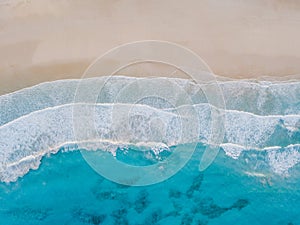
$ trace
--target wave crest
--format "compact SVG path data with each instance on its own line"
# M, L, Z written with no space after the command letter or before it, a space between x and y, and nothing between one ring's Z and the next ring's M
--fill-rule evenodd
M188 80L174 79L191 97L194 101L195 105L183 105L173 108L160 102L156 99L149 99L138 104L120 103L113 103L114 96L123 85L136 79L151 79L149 78L137 78L113 77L106 85L96 104L72 103L78 80L70 80L51 82L42 84L0 97L1 112L0 117L0 180L6 182L14 181L25 174L31 169L38 168L41 158L48 154L55 153L61 149L68 151L80 149L93 150L101 149L115 154L117 147L130 145L147 146L152 149L155 154L159 154L159 149L165 149L169 147L187 143L198 142L208 145L215 143L210 143L211 121L211 111L214 107L206 102L205 96L199 86ZM265 160L275 173L286 174L288 170L300 161L299 153L300 133L300 82L271 84L247 82L225 81L220 83L225 97L227 110L223 110L225 115L225 135L224 142L221 146L227 155L236 159L244 157L242 153L255 150L268 152ZM74 132L74 119L71 115L76 104L76 110L82 109L95 112L95 125L96 135L89 136L89 139L79 139ZM197 130L192 129L182 135L182 120L190 122L198 121ZM197 118L189 117L183 117L177 112L191 107L196 112ZM116 120L114 112L130 112L129 118ZM93 78L82 81L87 85L87 90L94 88L93 84L94 79L105 79L103 78ZM163 78L155 78L159 82Z

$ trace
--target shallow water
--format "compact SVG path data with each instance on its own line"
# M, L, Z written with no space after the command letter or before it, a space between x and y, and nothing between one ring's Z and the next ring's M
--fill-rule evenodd
M166 99L156 97L144 98L136 104L124 101L115 102L116 96L121 89L132 82L136 82L137 78L115 77L106 83L96 101L97 105L84 102L76 103L77 111L95 112L94 123L97 134L89 134L90 140L80 135L80 142L75 136L73 112L75 90L79 80L56 81L39 85L0 97L1 112L0 117L0 202L0 224L277 224L300 224L300 83L295 81L277 83L245 81L226 81L219 83L224 95L226 108L220 109L224 114L224 135L220 150L210 166L205 171L199 172L199 164L206 147L210 146L211 112L215 108L208 103L200 87L190 81L178 79L171 80L192 98L192 111L186 103L177 100L181 98L180 92ZM112 182L95 172L84 158L98 158L104 162L113 159L130 165L143 167L158 164L171 157L177 147L184 151L189 149L192 142L199 143L186 165L173 176L160 183L138 187L123 185ZM91 93L97 90L97 79L83 80ZM111 163L111 171L122 174L115 165ZM163 78L156 78L153 82L162 83ZM176 163L167 165L176 170ZM79 130L84 130L85 123Z
M209 169L199 173L198 168L199 158L202 147L198 146L197 150L192 159L181 171L171 178L161 183L149 186L135 187L120 185L109 181L95 173L82 158L79 152L59 153L53 156L44 158L39 169L30 173L11 184L1 184L0 193L1 205L0 218L1 224L236 224L300 224L299 209L300 205L299 174L300 170L299 165L293 169L293 176L287 179L276 176L257 176L246 174L247 166L239 161L229 158L222 151Z

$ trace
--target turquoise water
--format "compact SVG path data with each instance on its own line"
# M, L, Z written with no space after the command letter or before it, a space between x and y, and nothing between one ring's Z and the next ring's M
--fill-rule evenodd
M245 165L226 156L221 152L210 168L201 173L197 170L202 146L198 146L197 150L192 159L181 171L171 178L161 183L143 187L133 187L120 185L109 181L95 173L82 158L80 152L59 153L53 156L44 158L39 169L28 174L11 184L1 184L0 189L1 208L0 215L0 224L135 224L255 224L300 224L300 216L299 211L300 205L299 174L300 170L299 165L293 169L294 176L287 179L275 177L269 179L262 177L248 176L243 172Z
M300 223L300 82L294 81L285 82L229 81L219 82L224 95L226 109L221 109L224 114L224 136L219 151L209 167L203 171L199 171L200 160L210 144L212 108L198 85L186 80L173 80L192 98L194 114L188 114L190 108L179 101L175 108L170 102L181 98L175 94L166 99L151 96L143 99L136 104L124 101L115 103L115 96L126 85L140 80L136 78L116 77L104 86L94 105L78 103L76 109L94 113L95 134L89 133L88 137L97 135L97 140L80 136L79 140L76 132L85 130L85 122L74 130L74 96L79 80L56 81L39 85L0 97L0 224L16 225L27 224L169 224L210 224L254 224L295 225ZM128 186L113 182L96 172L87 161L87 155L106 163L110 158L139 168L158 164L172 157L177 147L183 151L190 149L190 143L197 143L191 157L183 167L171 177L161 182L146 186ZM103 80L85 80L88 92L93 92ZM115 164L106 164L111 173L123 173ZM184 122L189 125L195 123L197 129L184 129ZM162 84L163 78L156 78L153 83ZM169 164L171 169L177 170L175 161L174 165ZM86 114L79 118L84 121ZM178 111L184 115L179 118Z

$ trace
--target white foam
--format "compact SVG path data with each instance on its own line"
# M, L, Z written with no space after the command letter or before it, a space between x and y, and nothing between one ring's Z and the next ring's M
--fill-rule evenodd
M183 136L180 127L180 120L194 120L195 118L182 117L175 113L176 109L170 110L158 109L144 105L134 105L133 110L131 104L116 104L109 104L108 103L95 105L89 104L76 104L78 110L82 107L90 107L90 110L95 110L96 115L95 120L96 136L89 136L90 140L77 140L74 134L72 112L74 105L70 104L48 108L43 110L37 111L22 117L0 127L1 144L0 152L2 156L0 160L1 169L0 176L2 181L11 181L37 167L42 156L50 153L57 152L58 147L66 144L64 143L76 143L78 148L84 148L89 150L104 149L108 149L111 145L110 151L114 154L116 146L132 144L138 145L148 145L157 153L158 146L171 146L198 141L209 143L210 133L209 108L212 107L208 104L201 104L194 106L198 113L199 127L198 140L189 138L196 135L191 133ZM272 134L280 121L285 121L285 118L293 118L295 121L300 119L300 116L277 116L265 117L243 112L232 111L228 111L226 118L226 134L225 138L228 142L221 145L227 154L233 158L237 158L243 150L262 147L264 143ZM162 137L159 133L160 138L158 141L155 133L149 127L153 117L161 120L166 127L166 131ZM128 112L132 113L128 118L133 120L130 122L124 119L117 120L112 120L112 114L114 110ZM245 118L237 123L243 125L243 129L237 129L236 117ZM143 124L143 126L136 126L136 124ZM253 126L258 128L253 130ZM79 127L80 130L85 128Z
M72 104L74 97L74 90L78 84L79 80L72 80L49 82L6 95L0 96L0 180L6 182L13 181L27 173L31 169L37 169L42 157L51 153L56 153L63 145L65 151L79 149L95 150L100 149L111 152L114 156L118 146L127 146L132 145L150 147L157 156L162 150L175 145L194 142L201 142L205 144L215 144L210 142L211 134L211 109L215 107L205 102L205 96L199 92L199 86L188 80L174 79L195 101L195 105L188 105L180 104L174 108L166 107L155 98L148 100L142 104L118 103L112 104L115 95L124 84L139 79L151 79L149 78L138 78L114 77L103 90L101 97L97 104L81 103ZM224 142L221 146L227 155L237 160L243 151L249 150L268 151L268 161L275 173L283 174L299 162L297 133L300 127L299 103L300 95L300 82L295 82L279 84L225 81L220 83L225 95L227 110L220 109L225 115L225 137ZM94 123L96 132L89 134L87 138L74 133L74 125L73 108L83 112L95 112ZM106 78L96 78L84 80L87 90L97 91L97 86L93 86L95 79L102 81ZM183 117L178 112L186 112L195 109L197 118L193 118L191 113ZM182 124L194 124L198 121L197 125L192 129L183 130ZM290 146L277 147L280 137L284 138L285 144ZM277 107L265 108L270 102L281 105ZM76 119L84 121L88 115L83 113ZM85 123L76 128L82 132L86 130ZM164 78L156 78L158 83ZM249 105L249 103L258 103L254 106Z
M8 94L0 96L0 107L2 110L0 116L0 126L19 117L30 113L34 111L65 104L69 104L73 102L76 89L80 83L81 87L86 87L86 92L98 93L100 86L104 84L99 101L105 103L109 103L113 102L118 93L126 84L141 80L152 79L156 79L157 84L160 85L164 79L175 83L191 96L195 104L207 102L205 96L201 89L203 85L196 84L190 80L170 78L138 78L119 76L115 76L109 79L107 77L93 78L82 80L72 79L74 80L61 80L43 83L38 85ZM219 85L223 92L225 101L226 109L249 112L260 115L275 115L300 114L300 82L296 82L268 83L268 84L250 81L232 81L220 81Z
M223 143L225 144L221 144L222 149L225 151L226 155L232 158L237 159L238 159L240 155L244 150L245 152L245 147L244 147L240 145L229 143Z
M299 143L294 145L290 145L286 147L278 149L270 150L268 152L268 160L270 165L275 173L282 175L289 175L288 173L289 169L293 167L300 162L300 147Z

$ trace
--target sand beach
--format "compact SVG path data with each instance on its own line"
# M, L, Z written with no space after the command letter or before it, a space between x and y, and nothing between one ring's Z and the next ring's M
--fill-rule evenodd
M236 1L232 0L220 1L213 0L165 1L134 1L70 0L53 1L47 0L42 1L36 0L0 0L0 94L8 93L26 87L46 81L73 78L80 78L85 70L92 61L112 48L128 42L144 40L161 40L173 42L191 49L203 59L217 75L234 78L253 78L268 76L274 79L291 75L295 78L300 78L300 2L292 0ZM131 72L132 76L140 74L138 70L136 74Z

